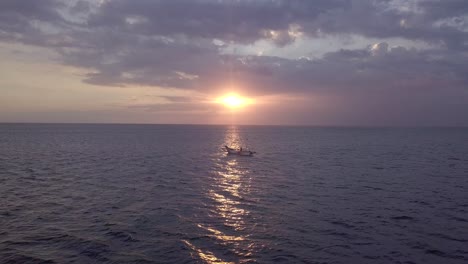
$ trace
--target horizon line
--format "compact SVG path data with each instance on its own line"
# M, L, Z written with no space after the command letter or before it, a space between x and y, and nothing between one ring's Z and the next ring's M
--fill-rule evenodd
M226 124L189 123L148 123L104 122L4 122L0 121L0 125L8 124L25 125L35 125L33 124L42 125L152 125L193 126L262 126L285 127L306 127L329 128L468 128L468 125L342 125L336 124L332 125L308 124L230 124L224 123Z

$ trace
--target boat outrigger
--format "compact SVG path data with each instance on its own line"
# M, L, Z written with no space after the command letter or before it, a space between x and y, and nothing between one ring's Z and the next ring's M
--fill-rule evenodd
M252 156L257 152L255 152L248 150L243 150L242 147L239 149L231 148L227 146L225 146L224 150L229 154L233 154L241 156Z

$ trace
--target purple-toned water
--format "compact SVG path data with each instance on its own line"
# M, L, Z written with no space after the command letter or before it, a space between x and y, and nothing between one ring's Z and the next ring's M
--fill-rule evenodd
M216 263L220 262L247 263L468 263L468 128L327 128L305 127L133 125L82 125L0 124L0 263ZM220 148L225 145L249 147L258 152L254 157L227 156Z

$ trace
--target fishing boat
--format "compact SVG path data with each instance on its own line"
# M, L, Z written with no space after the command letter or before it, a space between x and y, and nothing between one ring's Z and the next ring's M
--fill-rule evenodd
M248 150L242 150L242 148L239 149L231 148L227 146L225 146L224 150L229 154L233 154L241 156L252 156L257 152L255 152Z

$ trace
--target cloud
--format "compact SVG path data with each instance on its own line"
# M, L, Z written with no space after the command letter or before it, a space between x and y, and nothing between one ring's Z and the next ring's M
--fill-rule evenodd
M372 94L382 103L388 98L407 96L419 102L436 98L457 98L465 103L468 83L465 70L468 66L468 3L463 0L438 1L428 0L414 1L392 0L320 0L316 1L298 0L263 0L253 1L191 0L169 1L143 0L135 1L117 0L103 1L99 4L81 0L72 3L52 0L21 1L6 0L0 2L0 41L27 44L49 48L60 55L60 63L86 69L85 82L98 85L119 86L143 85L194 90L208 93L233 83L246 92L259 95L294 93L301 94L325 94L353 98ZM327 36L355 36L369 39L368 47L335 50L315 59L301 58L291 59L274 56L225 54L224 49L229 45L253 45L261 41L269 41L280 47L293 45L298 38L306 38L310 41ZM388 44L388 38L399 38L411 41L425 41L429 48L422 50ZM174 104L185 102L183 98L168 98Z
M71 6L70 11L73 14L83 14L90 13L91 9L92 8L91 3L88 2L83 0L80 0L75 3L75 4Z
M182 35L192 38L199 38L218 39L243 43L250 43L263 38L275 39L276 33L285 39L289 29L299 19L314 19L321 13L329 9L338 8L346 1L328 0L320 0L312 2L294 0L290 1L266 0L252 1L248 0L234 1L209 1L205 0L161 1L144 0L134 1L117 0L107 2L90 18L89 23L90 27L115 28L129 32L138 32L142 34L171 36ZM278 42L283 45L284 40Z
M115 0L106 2L90 17L87 25L93 28L105 28L145 35L172 36L183 35L190 38L219 39L223 41L247 44L263 39L268 39L280 46L293 43L298 33L314 37L326 34L355 34L378 38L401 37L413 40L422 40L435 43L440 42L451 46L462 45L467 38L466 32L460 28L449 27L433 24L438 21L459 18L466 14L466 4L461 0L454 0L442 3L438 1L418 1L416 5L407 1L371 0L367 1L355 0L334 0L306 1L302 0L216 1L201 0L179 1L155 1L147 0L135 1ZM301 30L295 32L292 28Z
M164 99L172 103L189 103L194 101L194 99L193 97L185 96L157 96Z
M378 38L401 37L413 40L422 40L434 43L443 43L452 47L464 46L467 38L466 29L466 4L463 0L439 1L420 1L416 2L383 0L379 1L335 0L306 1L302 0L264 0L254 1L246 0L232 1L202 0L158 1L148 0L132 1L122 0L104 1L100 5L81 0L73 4L51 0L41 0L30 3L23 0L16 1L8 0L2 2L2 27L11 33L22 33L26 27L38 29L30 22L53 23L55 27L64 27L65 18L61 14L70 13L67 22L74 21L71 16L86 13L80 27L86 31L109 32L121 32L133 37L140 36L164 36L168 39L184 36L189 39L205 39L246 44L255 42L262 39L270 40L280 46L292 44L298 36L318 37L328 34L354 34ZM65 27L62 33L72 35L70 27ZM7 18L12 22L9 29ZM15 29L10 27L14 25L21 25Z
M54 0L39 0L37 1L13 0L0 1L0 41L11 42L21 42L26 44L48 46L55 46L53 41L57 41L52 34L49 34L45 31L50 31L58 28L62 29L66 27L67 22L60 13L59 9L66 5L62 2Z

